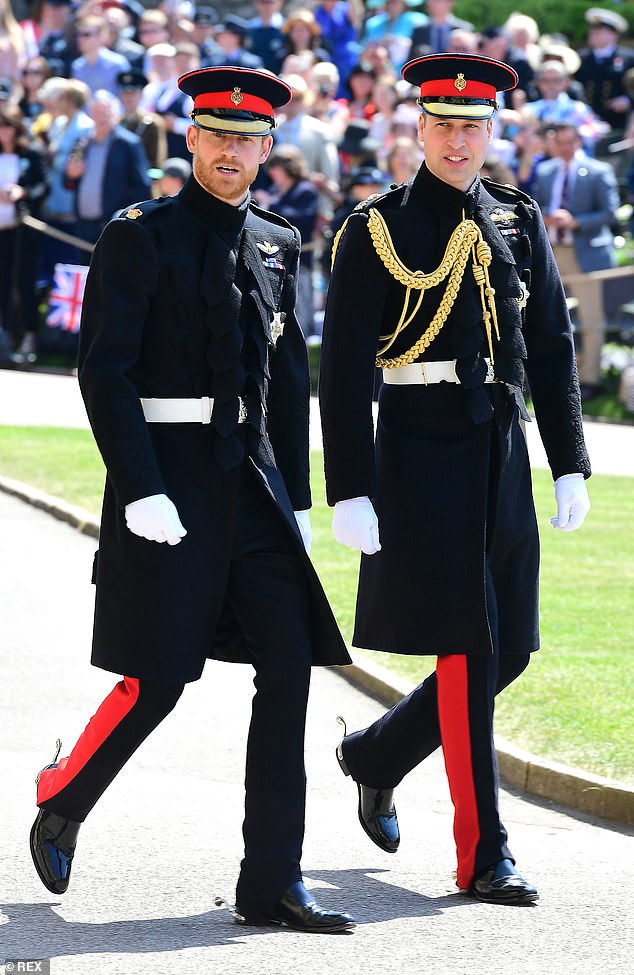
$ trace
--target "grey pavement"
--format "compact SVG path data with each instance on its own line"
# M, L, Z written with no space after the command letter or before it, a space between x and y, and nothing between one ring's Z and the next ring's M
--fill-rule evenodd
M47 893L36 876L28 850L28 833L35 814L35 772L53 758L55 738L61 737L68 749L116 679L91 667L88 661L93 599L90 576L95 540L15 498L0 492L3 708L0 754L3 771L3 844L0 862L0 958L51 958L52 975L167 975L171 972L274 975L303 971L312 975L425 972L441 975L543 975L585 975L632 971L633 832L503 789L499 802L518 864L541 889L540 903L521 908L483 905L455 892L451 808L440 755L434 755L404 780L396 795L403 842L396 856L385 855L370 843L356 821L356 789L338 768L333 752L337 737L336 714L343 713L354 728L373 720L384 709L329 669L315 669L309 709L306 756L308 777L307 831L303 859L305 881L325 905L350 910L360 922L353 933L334 936L305 935L271 928L240 928L213 902L216 894L233 894L241 852L244 753L252 685L250 667L210 663L200 681L188 687L177 708L133 757L82 827L71 888L62 898Z

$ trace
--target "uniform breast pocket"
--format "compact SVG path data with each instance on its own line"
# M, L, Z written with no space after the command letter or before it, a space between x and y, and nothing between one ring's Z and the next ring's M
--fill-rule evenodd
M285 268L281 267L280 268L267 266L267 275L271 288L276 309L279 308L286 274Z

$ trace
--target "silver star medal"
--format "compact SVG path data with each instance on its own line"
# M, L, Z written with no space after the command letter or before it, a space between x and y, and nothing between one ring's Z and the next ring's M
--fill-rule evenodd
M271 332L271 339L274 346L276 346L278 340L283 333L284 327L285 313L277 311L272 314L274 315L270 324Z

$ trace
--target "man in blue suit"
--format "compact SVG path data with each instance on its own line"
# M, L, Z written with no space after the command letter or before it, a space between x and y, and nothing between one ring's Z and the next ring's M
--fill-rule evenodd
M69 188L74 188L76 194L77 236L92 243L96 241L106 223L121 210L150 195L149 163L140 138L119 124L122 112L118 99L106 90L96 91L91 102L90 111L95 126L93 134L81 152L69 157L66 172Z
M542 210L559 270L565 284L568 275L588 275L585 279L576 278L568 286L569 292L577 299L582 341L582 354L580 368L582 396L586 400L597 394L601 387L600 358L606 328L601 279L597 280L589 273L613 267L615 263L614 239L611 227L619 201L616 179L611 166L587 156L583 150L579 133L572 124L556 126L554 137L554 157L537 165L534 195Z

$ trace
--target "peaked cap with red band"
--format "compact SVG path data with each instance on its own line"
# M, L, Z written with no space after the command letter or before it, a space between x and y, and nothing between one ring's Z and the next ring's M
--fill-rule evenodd
M288 103L292 96L290 87L275 76L265 71L227 66L200 68L178 78L178 87L195 101L191 116L194 125L204 129L225 133L238 133L248 135L268 135L275 126L275 109Z
M477 55L463 54L444 54L440 53L415 59L405 64L402 70L402 77L411 84L420 86L421 92L418 103L425 113L436 117L486 119L491 118L497 108L496 92L510 90L518 84L518 76L514 69L503 62Z

